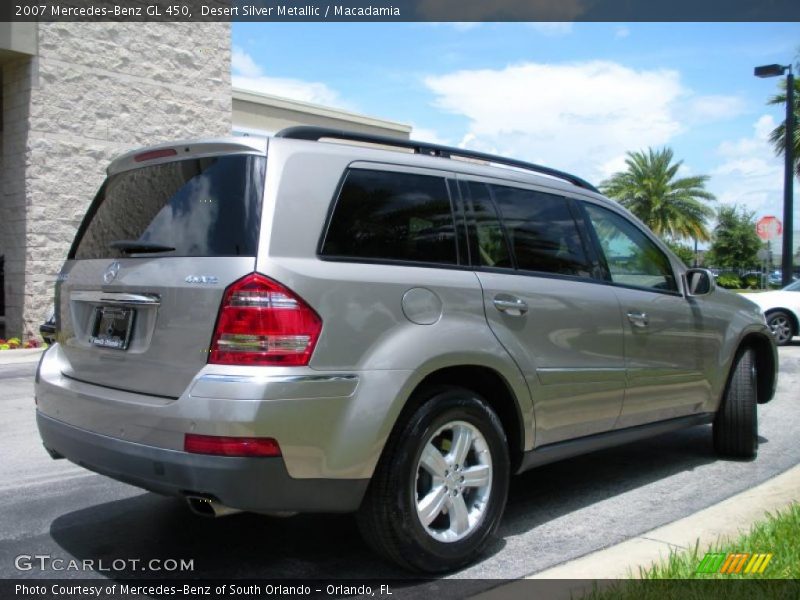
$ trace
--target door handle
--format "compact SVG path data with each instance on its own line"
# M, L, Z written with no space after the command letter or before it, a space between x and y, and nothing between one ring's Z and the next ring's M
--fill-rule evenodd
M528 306L521 298L507 294L499 294L493 298L493 304L498 311L514 316L520 316L528 311Z
M628 312L627 316L629 320L635 327L644 328L648 327L649 320L647 314L643 312Z

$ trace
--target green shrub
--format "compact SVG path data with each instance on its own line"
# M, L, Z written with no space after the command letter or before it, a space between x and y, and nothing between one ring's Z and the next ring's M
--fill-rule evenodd
M717 278L717 284L721 287L729 289L737 289L742 287L742 281L740 277L734 273L727 272L725 273L721 273Z
M752 289L755 289L760 287L759 277L755 275L751 274L745 277L743 281L745 287Z

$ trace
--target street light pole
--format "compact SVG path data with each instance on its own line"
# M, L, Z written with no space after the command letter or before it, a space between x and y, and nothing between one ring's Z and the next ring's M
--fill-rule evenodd
M793 194L794 168L794 131L795 127L794 118L794 78L791 65L785 66L774 64L755 67L754 75L761 78L780 76L788 71L786 79L786 108L785 131L785 147L784 151L785 159L783 215L783 238L781 268L782 272L782 283L784 287L792 282L793 268L792 264L793 252Z
M784 201L783 212L782 280L783 288L792 282L793 270L793 186L795 169L794 168L794 132L795 128L794 117L794 77L790 64L786 81L787 90L786 95L785 145Z

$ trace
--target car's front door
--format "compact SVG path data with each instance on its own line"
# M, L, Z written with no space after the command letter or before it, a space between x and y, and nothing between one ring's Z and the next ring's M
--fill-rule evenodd
M585 210L607 271L607 276L620 302L625 334L625 358L628 382L622 412L616 428L621 428L698 413L709 399L711 387L705 373L704 357L708 357L708 345L714 343L715 337L704 332L701 312L681 294L677 278L667 256L642 229L619 212L591 203L584 203Z
M499 183L462 181L461 187L470 223L472 263L483 289L485 311L489 326L524 374L533 398L537 446L588 435L612 429L620 413L625 385L623 334L619 305L613 289L595 278L597 267L590 245L575 221L582 218L568 199L558 195Z

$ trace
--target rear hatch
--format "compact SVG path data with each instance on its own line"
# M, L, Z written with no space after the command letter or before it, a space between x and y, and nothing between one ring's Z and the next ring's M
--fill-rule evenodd
M208 352L223 292L229 284L254 270L259 236L266 153L247 143L218 142L164 147L127 155L115 161L80 227L56 289L58 338L66 356L63 375L85 382L141 393L176 398L208 360Z

